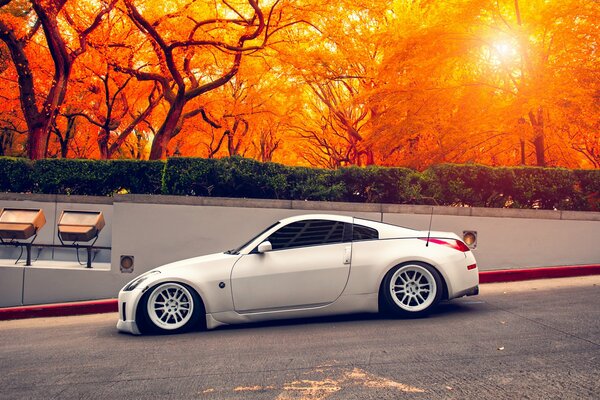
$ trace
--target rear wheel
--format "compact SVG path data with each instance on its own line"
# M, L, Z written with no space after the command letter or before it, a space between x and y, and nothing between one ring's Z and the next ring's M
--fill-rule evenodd
M386 309L397 315L414 316L420 316L429 313L439 302L442 296L443 289L441 277L435 268L425 263L419 262L408 262L395 267L389 271L384 280L382 287L382 295Z
M203 312L203 308L201 300L194 290L184 284L172 282L160 284L152 288L143 296L139 310L141 330L147 332L151 332L174 333L188 330L197 324L199 319Z

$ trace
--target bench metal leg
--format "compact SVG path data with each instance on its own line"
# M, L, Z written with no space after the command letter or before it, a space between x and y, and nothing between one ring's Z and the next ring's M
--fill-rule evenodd
M90 246L88 247L86 247L87 253L87 263L86 268L92 268L91 264L92 260L92 247Z
M25 244L26 248L26 266L31 266L31 253L32 245L31 243L27 243Z

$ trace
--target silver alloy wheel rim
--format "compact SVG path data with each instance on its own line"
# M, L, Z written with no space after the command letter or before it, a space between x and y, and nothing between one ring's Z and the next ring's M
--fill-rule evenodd
M430 271L419 265L407 265L398 269L392 276L389 289L393 300L401 309L412 312L417 312L427 309L433 302L436 296L437 288L435 279Z
M157 326L166 330L174 330L182 327L191 319L194 306L192 296L189 290L182 285L174 283L166 283L155 288L149 297L147 305L148 314L152 322Z

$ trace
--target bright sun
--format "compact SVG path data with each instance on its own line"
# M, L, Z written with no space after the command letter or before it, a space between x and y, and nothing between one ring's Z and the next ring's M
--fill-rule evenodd
M514 61L519 58L519 52L518 43L510 40L499 40L492 43L492 57L495 61L503 63Z

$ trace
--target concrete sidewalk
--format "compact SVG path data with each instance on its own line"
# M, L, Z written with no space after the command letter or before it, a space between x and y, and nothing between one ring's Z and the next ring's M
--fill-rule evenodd
M99 300L22 306L14 307L0 308L0 321L5 320L24 319L29 318L63 316L92 314L117 312L118 308L117 299L103 299ZM480 284L557 278L594 275L600 275L600 264L593 265L581 265L537 268L483 271L479 273L480 280Z

